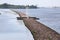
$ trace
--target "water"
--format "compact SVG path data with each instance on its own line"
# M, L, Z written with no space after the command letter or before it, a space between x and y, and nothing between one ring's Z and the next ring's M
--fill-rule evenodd
M0 19L0 40L34 40L32 35L30 31L27 29L22 20L19 21L15 18L19 16L18 15L10 10L8 9L0 9L0 14L1 12Z
M41 20L36 20L42 23L50 28L54 30L60 34L60 8L41 8L39 9L28 9L28 15L33 17L37 17ZM19 12L21 11L25 13L25 9L17 9L18 13ZM43 30L43 29L42 28L42 30Z
M19 20L15 20L17 19L15 18L19 16L14 12L10 11L12 10L6 9L0 9L0 14L1 12L0 19L0 40L34 40L33 37L30 32L25 26L22 20L18 21ZM41 20L36 20L38 21L49 27L59 33L60 33L60 8L42 8L38 9L28 9L28 15L33 17L37 17ZM16 9L16 11L20 12L21 11L25 13L26 11L26 9ZM42 28L42 30L43 30L43 29Z

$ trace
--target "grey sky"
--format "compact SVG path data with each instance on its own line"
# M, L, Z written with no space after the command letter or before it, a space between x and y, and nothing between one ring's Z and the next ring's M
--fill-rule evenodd
M13 4L20 5L29 5L27 4L32 5L32 4L42 7L49 7L58 6L59 8L60 4L60 0L0 0L0 4L5 3Z

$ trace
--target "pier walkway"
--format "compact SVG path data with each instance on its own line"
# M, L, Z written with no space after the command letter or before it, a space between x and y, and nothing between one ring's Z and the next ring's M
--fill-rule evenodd
M59 34L55 31L43 24L37 21L36 20L36 19L32 17L30 18L29 19L30 15L27 19L27 15L25 13L14 11L15 12L20 16L18 19L19 20L23 20L23 21L25 25L31 32L33 34L34 40L60 40L60 34Z

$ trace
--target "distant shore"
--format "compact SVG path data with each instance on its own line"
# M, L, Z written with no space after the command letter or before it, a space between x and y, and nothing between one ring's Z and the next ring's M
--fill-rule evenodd
M0 8L2 9L6 9L4 8L9 9L7 8L16 9L27 9L25 8L32 9L37 9L38 7L34 5L25 5L27 6L23 5L15 5L4 3L5 4L0 4Z

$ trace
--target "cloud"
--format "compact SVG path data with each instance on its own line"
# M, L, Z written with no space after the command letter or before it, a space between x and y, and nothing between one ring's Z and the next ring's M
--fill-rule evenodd
M0 0L0 3L7 3L19 5L29 5L27 4L31 5L33 4L36 5L40 6L43 7L41 6L45 7L49 7L56 6L60 6L60 0Z

